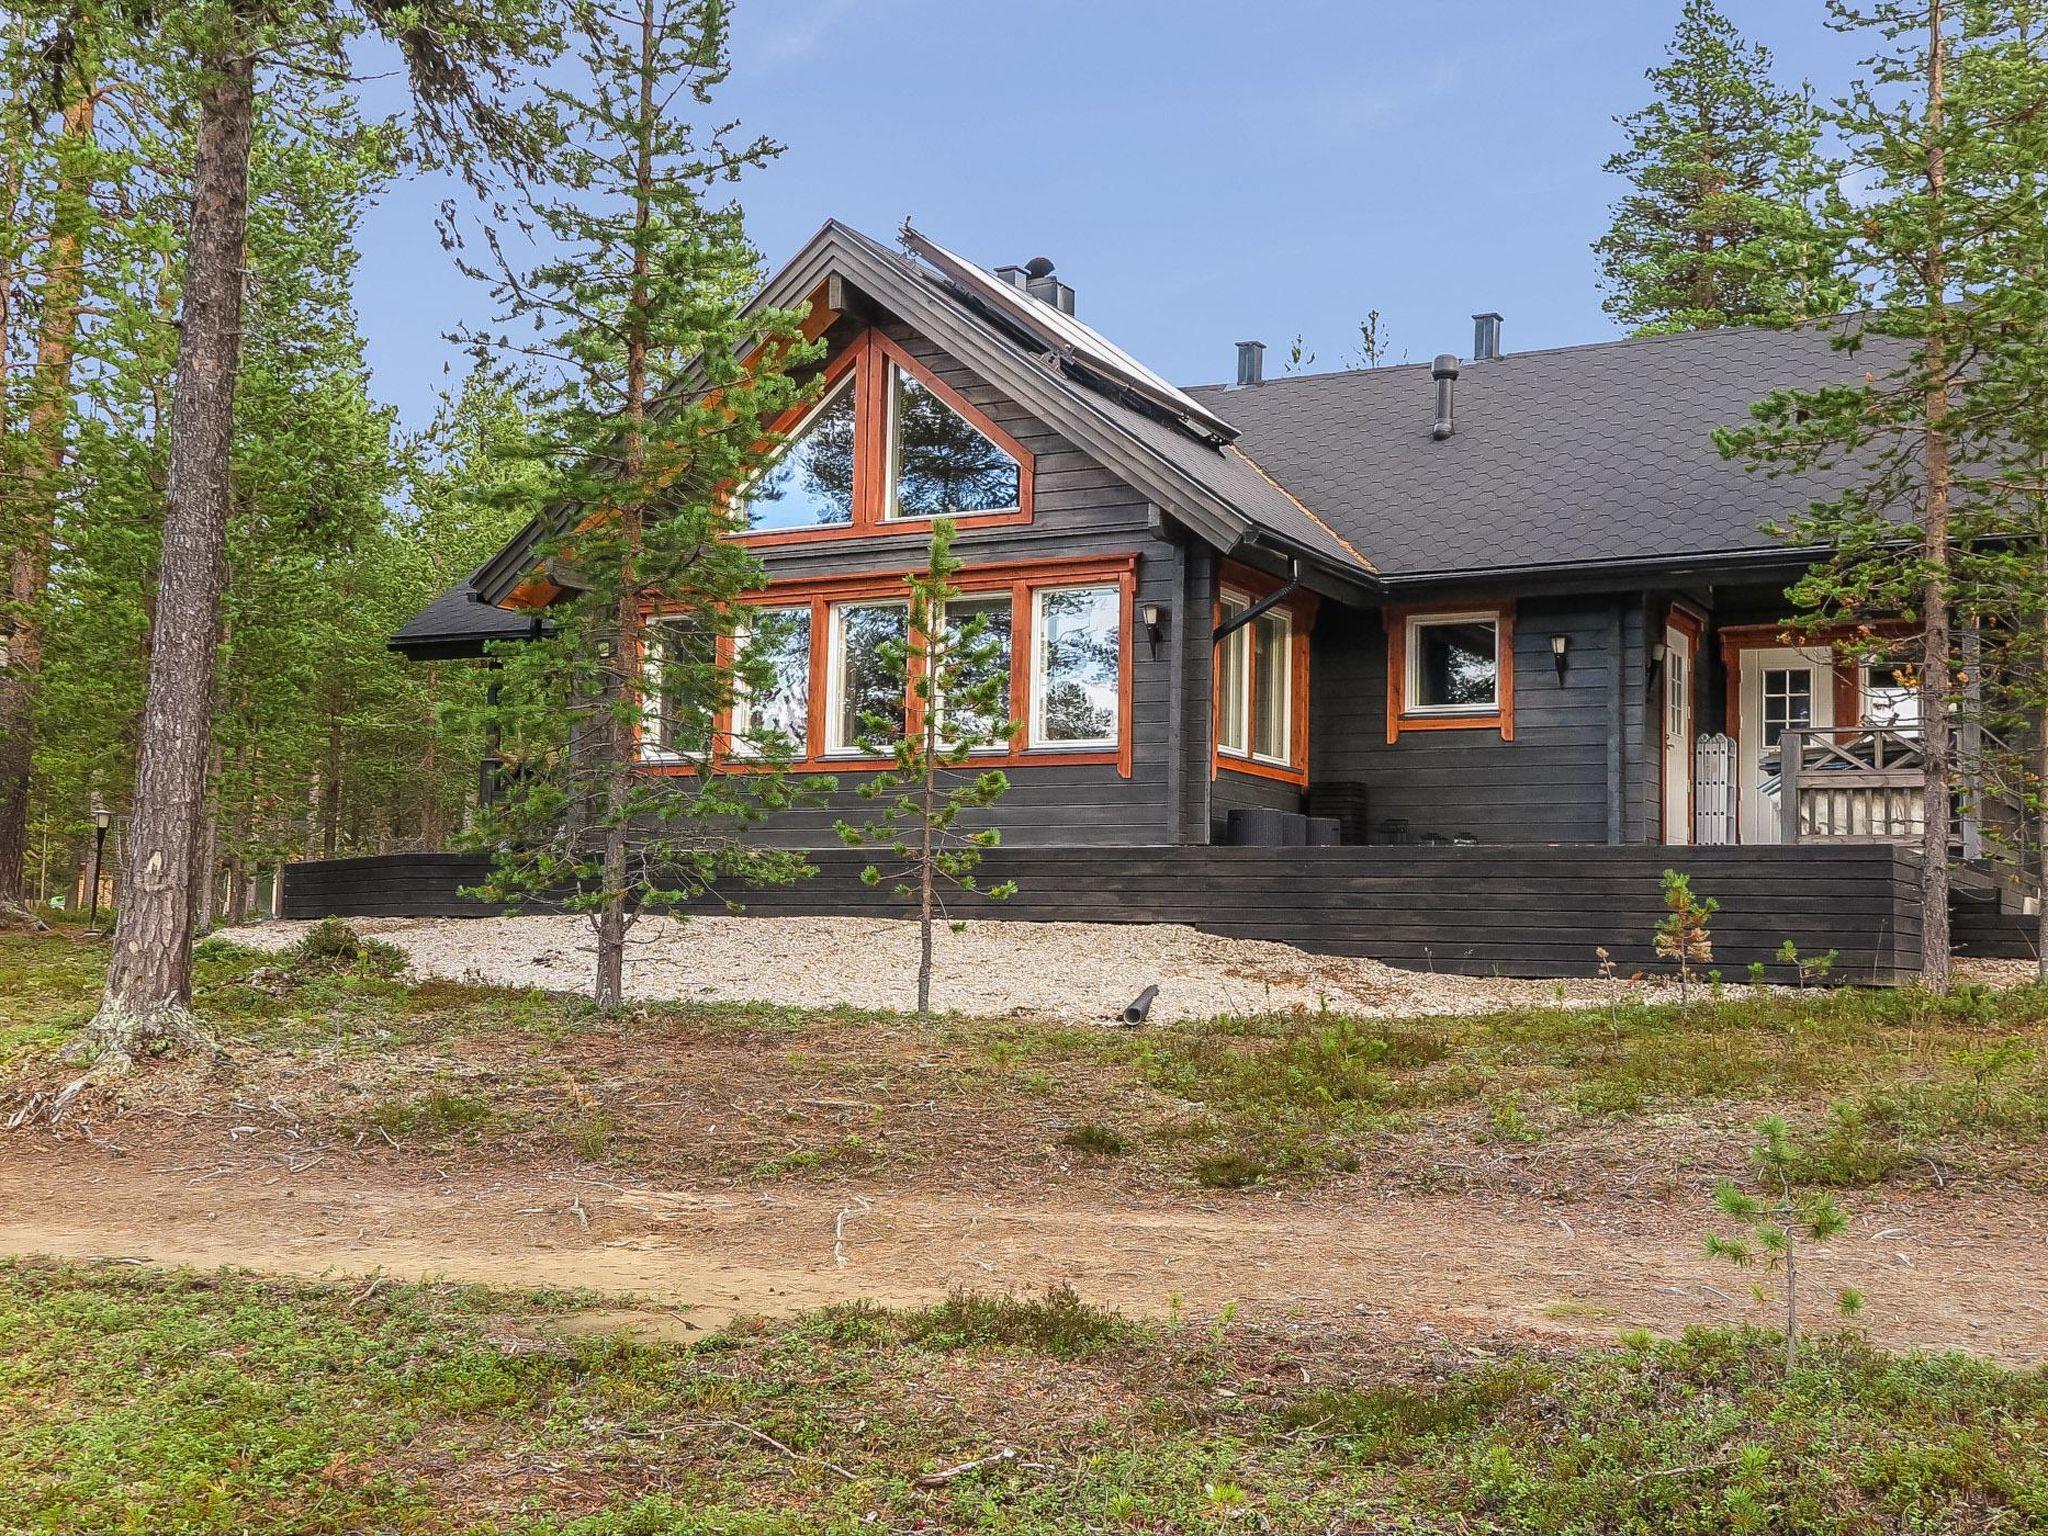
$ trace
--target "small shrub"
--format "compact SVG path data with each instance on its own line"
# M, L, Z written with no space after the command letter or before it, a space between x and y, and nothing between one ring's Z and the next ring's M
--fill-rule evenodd
M1260 1159L1242 1152L1233 1151L1212 1154L1199 1159L1193 1166L1192 1173L1197 1183L1206 1188L1219 1189L1242 1189L1256 1184L1273 1172Z
M1107 1157L1121 1156L1128 1152L1129 1144L1125 1138L1114 1130L1094 1122L1085 1122L1069 1128L1060 1138L1060 1144L1072 1150Z
M362 938L345 920L331 917L317 922L282 956L294 974L349 972L391 978L405 970L409 958L401 948L379 940Z
M1110 1311L1085 1303L1069 1285L1050 1286L1041 1299L981 1295L957 1289L935 1307L905 1315L906 1332L913 1342L934 1349L1020 1348L1051 1356L1071 1357L1136 1340L1142 1333L1138 1326Z
M1681 1005L1689 1004L1694 966L1708 966L1713 962L1710 921L1720 908L1717 899L1696 897L1688 876L1668 868L1662 874L1662 889L1666 915L1658 924L1653 937L1656 955L1677 962L1681 986Z
M395 1137L401 1134L446 1135L478 1129L496 1118L496 1110L489 1101L478 1096L437 1089L411 1100L386 1100L375 1105L362 1117L368 1126Z

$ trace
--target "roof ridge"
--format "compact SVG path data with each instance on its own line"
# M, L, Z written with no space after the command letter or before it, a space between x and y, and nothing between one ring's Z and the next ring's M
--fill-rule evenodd
M1730 325L1698 330L1622 336L1502 353L1498 358L1482 360L1460 359L1461 366L1479 366L1481 362L1511 362L1517 359L1683 341L1701 342L1766 335L1779 336L1822 330L1836 322L1860 318L1870 311L1846 311L1839 314L1784 326L1766 325ZM1433 361L1289 374L1264 379L1252 387L1218 383L1180 386L1191 393L1264 391L1278 386L1433 368Z

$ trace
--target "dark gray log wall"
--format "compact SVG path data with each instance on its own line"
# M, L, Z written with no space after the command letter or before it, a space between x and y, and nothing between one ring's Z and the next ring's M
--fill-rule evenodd
M1673 849L1580 847L1237 849L1233 848L1001 849L987 859L988 880L1016 879L1019 894L1004 904L969 896L955 903L955 917L1024 921L1177 922L1225 935L1273 940L1317 951L1370 956L1408 969L1539 977L1596 975L1596 948L1606 946L1623 973L1669 969L1652 954L1651 934L1661 914L1660 875L1670 865L1692 874L1695 890L1724 904L1714 927L1715 964L1737 980L1753 960L1770 963L1787 937L1808 955L1840 950L1835 976L1842 982L1892 984L1917 972L1920 934L1917 871L1909 855L1890 847ZM283 916L485 915L490 910L455 894L484 873L480 855L400 855L292 865L285 872ZM860 857L836 848L814 855L817 876L792 886L742 894L752 914L903 916L904 904L859 882Z
M1655 758L1649 753L1642 607L1638 596L1522 599L1514 622L1516 739L1504 742L1496 730L1451 730L1404 733L1394 744L1386 741L1387 639L1381 614L1325 605L1316 626L1311 686L1311 766L1315 780L1357 780L1368 784L1371 820L1406 819L1411 836L1471 837L1483 843L1644 842L1656 810ZM1551 636L1567 637L1567 670L1561 682L1554 667Z

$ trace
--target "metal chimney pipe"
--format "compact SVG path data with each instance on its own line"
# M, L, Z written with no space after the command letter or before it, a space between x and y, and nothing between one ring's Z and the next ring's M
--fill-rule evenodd
M1260 341L1252 340L1237 342L1237 366L1236 387L1246 387L1261 384L1263 376L1263 355L1266 345Z
M1436 357L1433 366L1436 394L1436 417L1433 433L1435 440L1442 441L1451 437L1455 432L1454 387L1460 373L1458 358L1452 354L1443 354Z
M1504 316L1496 312L1483 312L1473 316L1475 331L1473 354L1473 361L1496 360L1501 356L1501 330Z

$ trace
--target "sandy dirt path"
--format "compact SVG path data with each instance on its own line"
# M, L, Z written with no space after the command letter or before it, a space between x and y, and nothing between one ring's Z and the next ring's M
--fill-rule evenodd
M523 1287L576 1287L657 1304L684 1336L742 1313L776 1315L861 1296L894 1305L933 1301L955 1285L992 1292L1069 1282L1088 1299L1146 1316L1180 1303L1200 1317L1233 1302L1246 1317L1328 1319L1401 1330L1480 1331L1598 1342L1632 1325L1670 1332L1690 1323L1769 1321L1739 1274L1699 1254L1707 1215L1690 1201L1584 1206L1489 1196L1382 1196L1355 1179L1324 1193L1061 1204L1056 1197L1014 1203L839 1185L691 1189L557 1174L470 1179L407 1160L342 1160L293 1172L262 1158L172 1162L159 1150L119 1157L71 1142L0 1140L0 1253L135 1260L207 1268L230 1265L295 1276L391 1275ZM2048 1361L2048 1223L2038 1211L1941 1195L1894 1195L1808 1264L1808 1316L1821 1315L1838 1286L1857 1286L1869 1300L1862 1324L1884 1344L1964 1349L2028 1366Z

